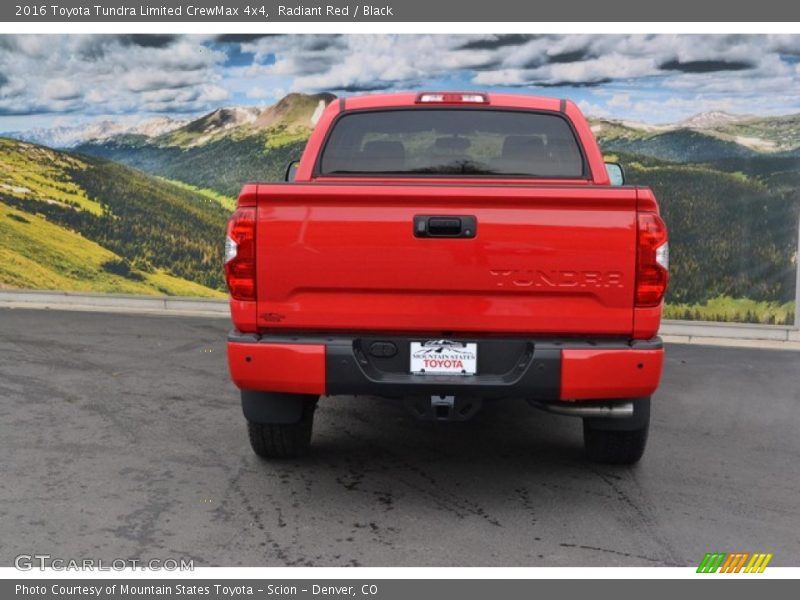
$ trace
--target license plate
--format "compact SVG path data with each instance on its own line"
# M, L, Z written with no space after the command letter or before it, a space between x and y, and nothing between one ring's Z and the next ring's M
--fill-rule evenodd
M431 375L440 374L473 375L477 372L477 343L466 343L447 340L430 340L421 342L410 342L410 373Z

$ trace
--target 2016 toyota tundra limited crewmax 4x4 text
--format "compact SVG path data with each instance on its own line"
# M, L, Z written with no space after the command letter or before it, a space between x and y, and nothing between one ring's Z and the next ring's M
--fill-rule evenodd
M287 171L287 183L245 185L227 229L225 268L234 328L227 341L230 374L239 389L253 450L262 457L294 457L309 448L315 409L320 396L350 395L398 398L418 417L453 421L471 418L487 401L508 402L523 399L539 409L583 418L585 452L592 461L634 464L644 452L649 425L650 398L659 384L663 360L663 344L657 335L668 276L667 230L650 189L624 185L620 165L606 164L585 118L571 101L519 95L447 92L379 95L336 100L324 110L298 164Z

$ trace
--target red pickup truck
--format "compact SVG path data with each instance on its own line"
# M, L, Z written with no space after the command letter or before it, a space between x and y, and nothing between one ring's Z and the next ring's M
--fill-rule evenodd
M253 450L262 457L289 457L304 453L309 448L315 407L320 396L357 395L398 398L419 418L460 421L472 417L484 402L523 399L543 410L583 418L585 450L589 460L622 464L638 462L646 446L651 396L660 382L664 348L657 334L668 276L667 232L651 190L624 185L619 165L606 164L584 116L571 101L509 94L433 92L366 96L335 100L323 113L297 166L287 173L287 183L245 184L227 229L225 267L234 329L227 340L229 370L239 389Z

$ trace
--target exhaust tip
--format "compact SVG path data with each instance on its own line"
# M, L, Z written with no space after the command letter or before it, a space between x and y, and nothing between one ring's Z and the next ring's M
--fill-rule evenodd
M633 401L590 402L575 402L571 403L563 402L549 403L532 400L528 402L534 407L543 411L566 416L570 416L586 418L632 418L634 414Z

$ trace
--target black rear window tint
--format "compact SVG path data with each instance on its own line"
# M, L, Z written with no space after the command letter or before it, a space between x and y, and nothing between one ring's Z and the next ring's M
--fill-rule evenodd
M580 147L568 122L559 115L520 111L488 109L407 109L397 110L354 112L340 117L335 123L323 151L319 165L320 175L374 175L441 176L462 175L494 177L501 176L547 178L581 178L585 176L584 162Z

